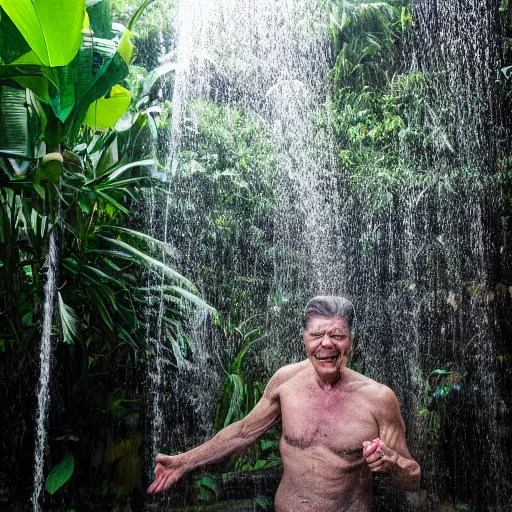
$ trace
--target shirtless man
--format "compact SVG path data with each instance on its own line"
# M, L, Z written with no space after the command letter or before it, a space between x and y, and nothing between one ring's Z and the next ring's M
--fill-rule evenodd
M155 479L148 489L148 493L158 493L167 489L187 472L204 465L218 461L249 446L281 418L283 434L279 443L283 466L283 476L275 497L275 512L370 512L372 508L372 472L387 473L393 486L404 490L415 491L419 489L420 467L411 457L406 444L404 424L396 396L389 388L346 367L352 344L351 330L354 313L352 303L341 297L315 297L306 306L304 324L304 341L308 359L302 362L283 367L271 378L260 401L245 418L228 426L207 442L183 454L172 456L160 454L156 457Z

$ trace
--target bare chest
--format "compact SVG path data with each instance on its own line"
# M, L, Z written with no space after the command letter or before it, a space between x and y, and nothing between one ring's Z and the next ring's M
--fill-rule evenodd
M372 413L371 401L356 392L345 392L334 390L328 391L305 387L301 389L292 389L281 395L281 411L284 437L287 443L298 448L306 449L315 446L321 446L342 456L360 456L363 441L372 440L379 435L377 423Z

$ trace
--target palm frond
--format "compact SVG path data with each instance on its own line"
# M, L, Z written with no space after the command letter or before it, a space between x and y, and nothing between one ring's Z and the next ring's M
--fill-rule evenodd
M203 310L207 310L212 317L215 323L217 320L217 311L197 295L178 286L170 286L167 288L174 292L181 297L185 299L199 308Z
M75 311L69 306L65 304L63 300L60 292L58 292L58 297L59 313L61 324L63 337L63 341L68 344L73 344L77 338L78 334L79 320L77 315Z
M227 387L231 388L231 396L227 413L224 422L224 427L228 426L232 422L232 418L236 418L242 415L241 406L243 398L244 392L244 385L240 375L234 374L230 374L228 377Z
M189 280L161 261L160 261L137 249L131 245L121 240L106 237L102 235L97 235L107 242L122 249L133 256L142 264L159 269L168 277L184 286L193 293L197 292L196 288Z
M109 226L105 225L97 228L97 232L104 232L113 231L122 232L134 237L139 240L143 240L152 244L157 247L161 248L165 253L171 255L172 257L176 257L176 254L174 250L169 244L159 240L145 233L127 228L119 226Z

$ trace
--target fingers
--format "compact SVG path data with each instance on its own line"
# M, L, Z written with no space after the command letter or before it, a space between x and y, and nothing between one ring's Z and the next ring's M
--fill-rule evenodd
M173 482L171 481L172 473L167 471L167 472L161 474L157 476L153 482L147 490L147 493L151 494L155 493L159 493L165 490L171 486Z
M167 468L161 464L157 464L155 468L154 473L155 477L156 477L163 473L167 471Z
M379 438L375 438L372 442L366 441L363 444L363 455L371 472L384 472L392 470L393 466L398 458L397 453L388 447Z
M150 494L162 492L166 490L178 480L182 476L183 472L178 469L170 469L159 462L156 467L154 472L155 476L154 480L148 488L146 492Z
M383 463L383 459L385 455L383 448L383 444L379 438L375 438L372 442L366 440L363 444L363 455L365 458L369 468L372 471L378 471L382 470Z
M371 442L366 440L363 444L363 455L366 459L367 458L373 454L380 446L381 441L378 437Z
M147 493L151 494L155 492L160 483L163 478L163 474L159 474L161 475L158 475L149 487L148 486Z
M162 475L162 477L157 484L152 492L154 493L158 493L162 492L166 490L177 481L178 478L174 472L170 471L169 471Z

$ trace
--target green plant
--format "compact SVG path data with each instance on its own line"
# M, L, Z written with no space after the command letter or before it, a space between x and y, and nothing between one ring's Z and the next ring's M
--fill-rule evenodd
M13 100L8 103L19 108L2 108L2 115L9 130L24 134L27 114L21 95L16 96L12 89L30 92L32 98L30 114L38 120L40 125L40 138L24 151L18 146L3 145L0 150L4 154L25 157L39 157L42 141L46 146L46 153L58 150L59 145L64 141L70 146L75 144L81 126L90 110L89 122L94 122L97 111L110 110L110 102L117 103L115 98L95 103L103 97L110 94L115 86L128 75L130 62L133 54L133 46L130 42L131 31L124 28L118 31L104 24L104 13L109 9L107 0L89 2L87 12L85 0L74 2L72 10L63 8L61 0L35 4L3 0L0 5L7 10L1 12L0 30L10 35L11 44L0 53L3 63L0 82ZM94 34L89 27L103 37ZM46 38L41 39L42 32ZM33 22L24 23L27 19Z
M247 415L261 398L264 390L263 385L259 382L251 379L245 367L247 356L257 343L264 339L260 328L246 330L253 319L249 319L237 327L229 327L229 333L238 337L239 341L239 350L226 372L227 378L217 409L215 420L215 427L217 431L230 424L241 419ZM235 461L234 467L235 471L251 471L270 468L280 465L281 461L278 451L280 433L278 429L274 427L267 432L257 443Z
M370 0L337 0L328 2L331 38L336 61L332 71L334 83L339 86L348 83L362 83L368 80L372 82L378 81L382 82L385 76L385 70L378 64L378 57L387 49L398 34L404 31L411 15L406 12L406 7L398 8L399 2L389 2Z
M33 396L34 381L26 375L35 376L49 232L58 233L60 270L53 330L55 364L52 370L51 452L65 458L48 473L47 491L73 499L72 483L76 480L98 481L104 475L110 483L102 500L114 493L127 493L140 484L140 437L135 436L142 394L132 383L153 351L145 336L144 312L150 291L163 295L164 348L176 358L188 357L191 344L184 327L193 314L190 304L209 309L197 295L196 287L174 269L174 251L166 244L138 230L134 215L135 205L162 184L155 176L166 172L153 158L145 158L137 147L143 137L156 137L150 110L136 107L138 97L129 95L118 83L127 75L133 52L128 30L113 31L109 0L91 1L86 3L74 2L74 7L81 6L82 20L79 29L89 21L94 34L85 30L80 48L70 62L57 67L37 62L13 21L0 10L0 34L13 33L12 44L0 47L4 65L0 67L0 268L0 380L10 400L23 400L23 396ZM21 410L6 402L6 432L12 428L14 445L6 457L10 464L27 445L31 424L29 407ZM164 278L162 288L148 291L145 274L156 271ZM111 129L114 123L128 108L132 96L131 117L120 132ZM154 82L171 67L155 70L145 81L143 92L147 96ZM76 463L73 472L78 476L69 482L71 457ZM22 53L28 54L29 63L16 61ZM53 48L48 47L48 59L53 59ZM132 19L136 20L147 0ZM118 109L114 117L107 111ZM16 472L30 471L21 466Z
M45 487L49 494L53 494L71 478L74 470L74 457L71 453L67 452L57 465L55 465L47 476Z
M169 227L169 235L180 246L188 246L194 255L194 265L189 271L198 286L206 291L205 299L217 309L222 318L237 326L249 315L265 311L269 282L268 277L271 267L271 258L273 219L272 211L276 200L274 187L276 163L272 155L271 140L261 122L236 107L215 105L209 101L189 103L183 130L183 137L178 168L170 186L171 196L169 215L175 220ZM164 110L157 120L158 132L165 133L168 111ZM183 261L183 269L191 264ZM187 226L186 232L181 228Z
M435 369L430 374L426 387L427 399L426 407L420 410L420 415L426 418L427 424L427 436L430 441L439 441L442 427L447 414L449 414L448 403L449 398L454 394L460 391L464 378L464 374L455 370L441 369Z
M214 476L204 475L194 481L194 485L196 492L197 500L200 502L212 502L216 500L219 492L218 488L218 484Z
M248 414L259 400L262 392L261 385L259 382L245 382L243 367L246 356L253 346L265 338L261 333L262 329L258 327L245 332L245 329L252 319L249 319L239 326L234 327L228 326L230 334L239 337L239 349L229 368L225 370L227 378L226 383L217 410L215 421L215 429L218 431L230 424L241 419Z
M263 511L271 511L273 508L273 501L269 497L263 496L257 496L254 500L254 504L256 508L256 510Z
M459 503L455 504L455 510L458 512L473 512L476 510L475 506L470 503Z

